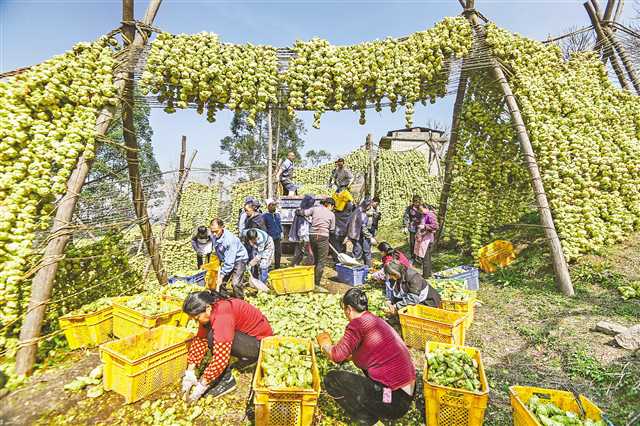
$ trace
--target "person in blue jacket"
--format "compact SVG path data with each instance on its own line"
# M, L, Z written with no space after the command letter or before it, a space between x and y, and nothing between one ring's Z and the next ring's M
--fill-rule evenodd
M248 258L248 254L245 247L239 238L229 231L224 228L224 222L218 218L214 218L210 224L210 230L212 235L213 247L221 263L217 278L216 291L226 291L226 285L230 280L233 293L236 298L244 299L244 292L242 282L242 278L247 266Z
M277 206L277 202L273 199L266 200L267 212L263 214L264 221L269 235L273 240L274 246L274 268L279 270L281 262L281 242L283 235L283 231L280 213L276 212Z
M253 273L252 275L264 283L267 281L269 269L273 261L274 253L274 246L273 239L264 231L254 228L249 229L245 229L242 234L242 238L246 244L250 245L253 248L251 258L249 261L248 265L250 269L254 268L258 269L257 274Z

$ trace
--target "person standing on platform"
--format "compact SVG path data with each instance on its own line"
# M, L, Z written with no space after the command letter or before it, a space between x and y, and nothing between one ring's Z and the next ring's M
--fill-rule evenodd
M287 155L287 157L282 163L276 174L275 178L279 181L282 187L283 195L297 195L298 186L294 184L293 180L294 178L294 161L296 157L294 152L290 151Z

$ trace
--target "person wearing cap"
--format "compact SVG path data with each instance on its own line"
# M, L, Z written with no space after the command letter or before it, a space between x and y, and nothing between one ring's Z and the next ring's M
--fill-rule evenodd
M309 238L314 258L315 268L314 277L316 286L319 286L323 273L325 261L329 251L329 236L335 229L336 224L333 209L335 205L335 201L330 196L323 200L319 206L314 206L307 209L298 209L297 214L310 217L311 221L311 225L309 233Z
M287 158L283 161L278 170L275 177L281 184L284 195L297 195L297 191L298 187L293 183L294 173L294 161L296 157L294 152L290 151L287 155Z
M349 169L345 165L345 161L343 158L339 158L335 163L336 166L331 175L329 181L328 186L330 189L335 188L337 193L339 193L350 186L353 181L353 175Z
M213 243L211 235L206 226L199 226L196 233L191 240L192 247L196 253L197 257L197 267L199 270L204 263L210 263L211 254L213 249ZM203 261L206 259L206 262Z
M272 239L274 244L274 265L275 269L279 269L281 264L281 242L283 235L283 231L280 213L276 212L277 206L277 201L273 199L267 199L266 202L268 212L262 214L267 230L267 232Z

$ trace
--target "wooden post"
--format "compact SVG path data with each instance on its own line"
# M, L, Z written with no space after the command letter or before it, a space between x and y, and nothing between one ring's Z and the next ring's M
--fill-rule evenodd
M192 166L192 163L198 151L195 150L192 155L185 170L183 170L181 174L177 183L176 192L176 197L173 198L169 204L168 208L165 215L165 219L162 224L160 229L159 236L159 247L164 238L164 233L169 221L169 219L174 209L178 210L179 198L181 193L184 185L188 177L189 172ZM183 141L187 142L186 141L186 137L183 136ZM186 143L182 146L186 148ZM182 161L184 167L184 158Z
M627 82L617 57L616 57L609 39L600 24L600 20L592 4L586 1L583 5L587 12L596 32L598 39L602 42L605 56L611 60L612 67L623 89L630 90L630 88Z
M281 110L276 108L276 117L275 136L275 140L274 159L273 164L272 173L277 173L279 166L279 159L280 137L280 118ZM273 183L274 190L273 194L279 194L279 186L277 181Z
M369 133L366 137L366 145L369 151L369 195L372 199L375 195L375 162L373 146L373 135Z
M167 285L167 275L164 269L157 242L154 238L148 214L146 201L139 170L140 161L138 157L139 145L137 141L133 115L135 82L134 75L135 54L132 48L129 53L129 65L123 93L122 116L124 143L127 148L126 155L134 208L144 242L152 262L155 274L160 285ZM126 23L133 21L134 0L123 0L123 13L125 46L128 46L135 36L135 25Z
M460 118L468 81L467 73L464 69L464 62L463 62L458 85L453 111L452 122L449 142L445 159L445 169L443 185L439 205L438 218L439 228L436 233L436 244L441 238L445 223L449 197L450 193L453 176L453 160L455 156L459 134Z
M567 296L574 296L574 291L569 273L567 264L551 213L531 142L517 103L504 73L497 59L491 56L491 65L493 73L505 96L505 100L511 116L513 126L517 135L529 173L542 225L549 245L558 288ZM484 39L485 33L478 21L477 14L469 7L465 14L471 23L476 34L480 35L480 39Z
M90 169L91 161L81 155L67 182L67 189L57 208L50 235L57 235L48 242L43 254L43 260L56 260L39 269L32 280L30 300L25 318L21 328L19 348L16 357L16 371L18 375L31 374L34 365L37 349L37 340L40 335L42 323L46 310L46 305L51 295L55 276L58 269L58 261L62 259L65 248L72 232L69 228L78 198ZM116 107L112 106L101 111L96 122L96 135L106 135ZM143 22L148 25L152 25L162 0L150 0ZM124 75L121 71L116 77L115 84L118 94L122 91L124 84ZM134 41L134 47L142 47L147 39L138 33Z
M267 153L267 198L269 199L273 198L273 143L272 120L272 111L270 106L267 112L267 130L268 134Z
M180 182L183 178L185 171L186 144L186 137L187 136L183 135L181 141L181 150L179 164L179 176L177 189L176 204L176 212L180 211L179 210L181 198L182 187L180 184ZM179 213L176 216L176 225L174 235L174 239L178 241L180 234L181 223Z

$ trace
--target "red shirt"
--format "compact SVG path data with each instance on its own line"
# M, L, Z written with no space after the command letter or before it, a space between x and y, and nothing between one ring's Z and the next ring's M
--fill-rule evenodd
M220 300L213 305L210 320L211 327L213 331L214 342L232 342L236 331L255 337L259 340L265 337L274 335L268 320L259 309L241 299L233 299ZM208 329L200 324L197 336L206 340Z
M228 365L233 341L236 331L255 337L259 340L265 337L273 335L271 327L266 318L258 309L241 299L229 299L216 302L212 307L212 312L210 318L210 324L213 331L213 339L212 358L203 373L203 378L209 383L218 377ZM200 364L208 349L207 335L209 330L200 324L196 338L193 339L189 348L188 363L196 365Z
M376 381L393 390L397 390L415 380L416 374L409 352L405 344L395 330L382 319L367 311L360 317L353 320L348 324L344 335L336 345L332 347L331 356L332 361L340 363L344 361L351 355L356 366L363 370L372 380Z
M382 262L384 267L385 266L389 263L394 260L396 260L407 268L411 268L412 266L411 262L408 259L401 251L396 250L393 256L391 255L386 255L382 257Z

